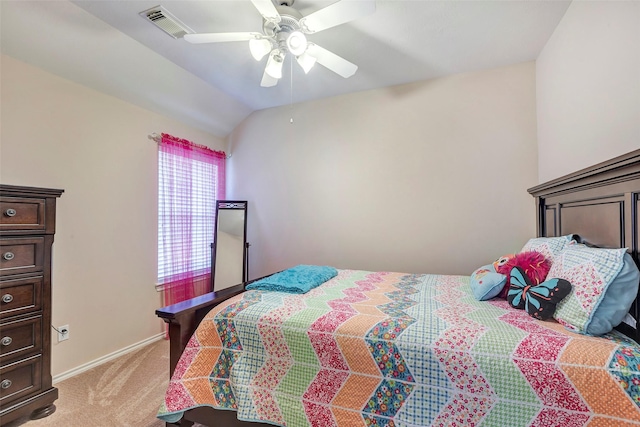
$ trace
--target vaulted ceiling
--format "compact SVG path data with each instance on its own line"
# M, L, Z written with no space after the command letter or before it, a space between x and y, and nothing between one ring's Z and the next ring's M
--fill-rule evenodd
M204 44L193 44L171 37L139 14L144 10L161 5L196 33L225 32L262 32L262 18L250 0L217 0L209 1L167 0L140 1L136 0L58 1L2 0L0 4L0 40L3 53L66 78L184 122L223 137L255 110L444 76L535 60L565 13L571 1L485 1L377 0L374 14L307 36L309 40L358 65L357 73L346 79L317 64L307 75L295 62L285 60L282 78L276 86L267 88L259 86L267 58L258 62L251 57L248 41ZM295 0L293 6L305 16L335 2L320 0Z

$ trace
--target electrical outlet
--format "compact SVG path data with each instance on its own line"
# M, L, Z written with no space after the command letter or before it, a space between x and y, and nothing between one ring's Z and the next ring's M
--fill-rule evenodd
M69 325L64 325L57 328L58 332L58 342L60 342L69 339Z

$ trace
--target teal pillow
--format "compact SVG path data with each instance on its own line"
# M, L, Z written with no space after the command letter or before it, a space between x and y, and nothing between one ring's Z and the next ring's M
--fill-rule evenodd
M629 254L625 253L623 259L623 266L614 280L609 286L602 300L592 316L591 321L587 328L587 333L594 335L600 335L610 331L621 323L628 312L633 301L637 297L640 278L640 272Z
M561 278L569 281L574 286L569 296L559 303L554 318L573 331L589 335L601 335L610 331L623 320L637 295L640 276L640 272L625 249L605 249L588 247L582 244L570 244L554 260L547 278Z
M488 264L477 269L471 274L470 281L470 286L473 294L476 299L481 301L488 300L497 296L506 284L507 280L507 276L496 272L493 264Z

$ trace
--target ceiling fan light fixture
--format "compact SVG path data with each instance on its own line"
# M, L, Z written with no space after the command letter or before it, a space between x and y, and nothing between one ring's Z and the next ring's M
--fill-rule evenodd
M305 35L300 31L291 31L286 40L286 45L289 52L295 56L301 55L306 51L307 47L307 40Z
M272 51L270 55L266 66L265 71L268 75L275 79L279 79L282 78L283 57L278 49Z
M272 77L264 71L263 76L261 82L261 87L271 87L276 86L279 80Z
M298 63L302 68L306 75L312 69L316 62L316 58L306 52L303 53L296 58Z
M250 39L249 44L251 54L256 61L259 61L266 55L271 51L272 47L271 43L268 39L260 38Z

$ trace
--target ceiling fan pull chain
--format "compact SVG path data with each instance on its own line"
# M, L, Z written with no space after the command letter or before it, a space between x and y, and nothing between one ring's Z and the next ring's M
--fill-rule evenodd
M292 124L294 123L293 114L292 116L293 108L292 106L293 102L293 57L291 56L289 61L290 63L290 113L291 111L290 123Z

